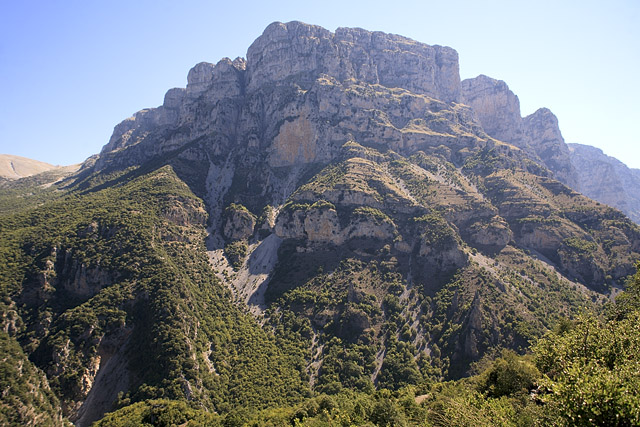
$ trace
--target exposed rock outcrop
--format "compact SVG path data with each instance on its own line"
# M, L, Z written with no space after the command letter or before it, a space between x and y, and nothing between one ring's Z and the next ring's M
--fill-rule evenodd
M408 151L453 144L470 145L485 137L468 108L455 104L462 99L457 54L452 48L427 45L399 36L359 29L341 28L332 33L322 28L297 22L271 24L249 49L246 60L225 58L216 64L199 63L189 72L187 88L167 91L163 105L157 108L143 110L116 126L113 135L92 168L100 170L110 165L130 166L171 151L184 149L187 143L199 139L210 146L214 156L225 156L234 151L242 151L246 164L261 159L267 153L270 167L281 167L327 161L339 154L341 145L354 138L366 144L387 144L396 151ZM118 153L128 147L126 156Z
M518 97L512 92L504 81L497 80L481 74L477 78L462 80L462 86L463 102L472 107L486 133L498 140L511 143L521 148L530 148L525 136L523 122L520 113L520 105Z
M256 217L247 210L244 206L240 205L232 204L225 211L226 220L225 220L223 228L223 235L229 240L239 240L246 239L253 234L256 223Z
M513 234L507 222L503 218L496 216L487 221L479 221L474 223L470 228L470 240L477 246L493 251L498 251L505 247L513 238Z
M335 206L329 203L325 202L315 204L311 206L294 206L283 210L276 220L275 231L276 235L283 239L296 239L303 240L310 244L325 244L342 245L346 240L359 239L374 239L382 242L392 240L396 232L395 224L387 217L383 218L361 213L352 214L348 224L342 224ZM341 207L349 213L351 208Z
M550 110L543 108L524 118L521 117L519 99L509 88L505 82L482 75L472 79L467 79L462 82L463 101L472 107L487 134L501 141L507 142L521 148L534 160L545 166L553 172L555 178L574 189L578 189L578 184L576 172L570 161L568 148L561 134L557 119Z
M323 28L298 22L281 23L277 22L268 26L262 35L250 47L247 53L248 71L248 90L255 90L266 84L278 83L293 77L297 83L308 87L323 73L342 82L352 79L370 84L377 84L392 88L402 88L418 94L423 94L447 102L460 100L460 89L458 56L456 51L447 47L429 46L401 36L369 31L357 28L338 28L334 34Z
M569 144L571 162L577 173L578 179L578 189L584 194L594 199L619 209L629 216L635 223L640 223L640 170L630 168L620 161L603 153L602 149L580 144Z

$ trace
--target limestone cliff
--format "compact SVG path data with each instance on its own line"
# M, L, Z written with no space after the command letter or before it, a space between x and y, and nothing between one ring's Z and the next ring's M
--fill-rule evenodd
M249 160L265 152L269 152L269 163L273 168L328 160L335 156L342 144L357 135L379 140L393 140L395 150L447 143L461 125L470 137L482 133L469 110L451 103L460 102L461 94L457 53L451 48L427 45L399 36L359 29L341 28L332 33L322 28L297 22L271 24L248 50L247 59L223 59L216 64L200 63L189 72L187 88L169 90L161 107L141 111L116 126L108 144L104 146L95 168L102 169L115 163L138 164L152 157L183 148L187 142L204 137L215 149L214 156L227 156L231 150L244 149ZM435 132L427 128L435 119L440 124ZM117 155L127 147L127 155Z
M640 170L630 168L617 159L606 155L598 148L580 144L569 144L571 162L577 173L579 190L586 195L601 202L617 208L624 212L636 223L640 223Z
M463 101L473 109L484 129L489 135L499 140L510 143L527 150L529 154L535 155L525 137L524 126L520 112L520 105L518 97L512 92L504 81L496 80L484 75L481 75L473 79L467 79L462 82Z
M577 177L577 172L570 160L570 156L569 149L562 136L556 116L549 109L541 108L523 119L525 134L529 140L531 145L546 167L548 167L554 174L555 178L572 188L580 190L580 188Z
M578 280L601 293L631 271L636 251L637 230L630 226L613 232L605 221L623 216L577 194L578 181L555 116L546 108L522 119L518 99L505 83L485 76L460 82L457 55L451 48L422 44L404 37L359 29L339 28L334 33L311 24L272 23L249 48L246 59L223 59L216 64L199 63L189 72L187 88L169 90L161 107L140 112L116 126L113 136L87 173L96 173L156 162L169 162L177 173L208 205L210 256L221 270L220 276L254 312L260 312L290 291L313 282L316 269L338 271L341 257L388 263L406 284L434 293L461 270L471 274L479 263L492 264L481 257L506 257L499 262L512 266L518 250L528 251L559 271L564 279ZM476 358L483 350L477 344L479 332L474 329L452 353L454 359ZM474 310L459 314L475 325L487 290L473 291ZM278 253L261 265L264 238L273 233ZM339 319L343 308L334 308L316 319L320 328ZM383 299L387 283L369 291ZM485 337L486 346L499 344L499 337ZM581 213L586 205L593 218L587 221ZM603 245L606 238L616 242L614 246ZM224 263L232 259L233 271Z
M472 107L486 132L491 136L499 140L510 143L522 149L533 159L551 170L557 179L570 187L578 189L578 183L575 171L570 161L568 148L564 141L559 128L557 119L550 110L543 108L524 118L521 117L519 99L509 88L505 82L482 75L472 79L467 79L462 82L463 101Z
M247 52L248 72L248 91L255 90L266 84L280 83L293 77L298 84L308 87L322 74L330 76L342 83L351 80L393 88L400 88L447 102L460 101L460 89L458 55L452 48L437 46L429 46L401 36L369 31L357 28L338 28L334 34L323 28L295 22L285 24L277 22L267 27L262 36L253 43Z

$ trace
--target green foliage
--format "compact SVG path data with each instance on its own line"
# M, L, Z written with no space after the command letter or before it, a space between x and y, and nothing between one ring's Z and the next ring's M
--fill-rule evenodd
M408 389L400 392L391 393L387 390L373 393L365 393L346 390L330 396L322 394L307 400L294 407L271 409L259 412L245 418L243 425L264 427L290 425L312 427L329 426L410 426L429 425L426 421L426 412L416 404L413 390Z
M536 380L540 377L540 373L532 362L529 357L519 357L512 351L504 350L500 358L495 359L491 364L492 365L481 374L478 389L489 397L498 398L504 396L515 395L519 393L527 393L534 387Z
M299 192L311 191L316 194L322 194L325 190L330 190L341 184L344 184L344 179L347 172L347 168L345 163L340 163L338 164L328 166L315 176L312 181L300 187Z
M640 280L640 273L638 273L628 294L621 300L623 308L614 319L604 320L589 314L579 317L570 329L565 328L555 333L550 333L538 342L533 349L538 367L545 375L540 384L545 392L540 398L561 415L565 425L610 425L623 426L640 424L640 313L637 309L638 305L638 294L635 287Z
M597 251L597 245L595 242L582 239L575 237L571 237L564 240L564 244L568 247L574 250L584 253L591 253Z
M546 403L557 408L567 425L638 425L640 421L640 313L635 312L624 319L603 321L590 315L586 315L578 319L572 329L560 334L551 333L540 340L534 348L537 366L546 375L540 384L547 392L540 397Z
M4 298L22 301L17 308L21 339L27 352L43 370L57 373L50 378L52 388L66 405L84 399L83 380L98 355L120 350L135 380L120 400L120 406L151 398L190 399L202 407L223 412L244 404L256 408L294 403L307 393L303 359L297 349L279 345L275 336L262 329L253 318L230 303L231 293L215 278L206 255L205 238L206 213L202 203L174 173L168 166L144 175L132 175L110 186L64 196L40 206L0 218L0 277L4 278L0 289Z
M59 182L55 182L64 177L68 172L57 170L52 170L14 181L0 179L0 214L16 213L43 203L63 197L65 193L59 189L63 184Z
M305 212L310 208L311 204L307 203L298 203L291 200L290 200L286 203L285 203L282 209L286 211L295 211L299 210Z
M108 414L99 421L92 425L95 427L134 427L143 426L164 427L183 426L187 427L204 426L222 426L221 417L217 415L207 412L185 401L174 401L163 399L161 400L150 400L136 403Z
M378 209L366 206L360 206L353 210L353 215L357 217L361 217L374 220L376 225L380 225L384 223L393 223L389 216L384 213Z
M537 421L543 418L534 404L505 396L498 398L488 398L481 394L472 390L463 383L445 384L432 390L424 404L428 411L428 425L436 427L455 427L478 426L487 427L502 426L507 427L545 425L553 425L544 423L537 424Z
M274 212L274 208L270 205L265 205L262 210L260 216L257 220L257 225L259 229L263 224L265 224L269 218Z
M413 218L413 222L417 224L421 233L421 237L431 246L437 249L442 247L448 243L456 241L456 234L445 220L437 214L429 214Z
M334 209L335 211L335 205L325 200L319 200L315 202L310 206L310 209Z
M292 211L296 211L298 210L303 211L307 211L313 209L336 209L335 205L325 200L321 199L311 203L300 203L289 200L283 207L284 210Z
M494 171L507 161L504 156L498 153L496 149L485 149L477 152L466 159L463 168L464 172L480 175L486 175Z
M47 426L60 426L64 425L58 399L50 389L45 375L30 362L17 341L4 331L0 330L0 379L0 424L4 426L38 425Z
M229 262L236 271L240 269L246 257L248 250L248 245L246 241L242 240L237 240L225 245L224 249L224 253L227 258Z
M355 390L369 392L373 391L373 385L371 381L371 373L374 367L375 351L372 347L364 344L360 344L346 343L338 338L333 338L325 345L324 358L322 366L318 376L318 384L315 390L320 393L335 394L345 389Z
M414 357L415 348L410 343L400 342L392 338L387 341L387 352L378 377L378 386L381 388L386 388L394 390L410 385L417 385L423 381L423 377L419 370Z
M229 214L233 212L242 212L251 215L253 215L246 207L241 204L231 203L225 210L225 214Z
M386 294L383 300L383 306L389 317L400 314L402 312L403 308L398 297L392 294Z
M637 272L636 275L628 279L626 284L625 291L616 298L615 303L611 309L610 316L620 320L630 315L635 312L640 312L640 273ZM640 263L636 265L638 272L640 272Z

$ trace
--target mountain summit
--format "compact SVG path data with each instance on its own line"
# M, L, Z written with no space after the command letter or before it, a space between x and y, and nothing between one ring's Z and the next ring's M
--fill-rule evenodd
M597 203L571 188L579 179L552 113L544 108L522 119L517 99L504 83L484 76L460 82L457 53L449 47L431 46L399 36L351 28L327 29L298 22L272 23L248 49L247 58L198 64L189 71L187 87L168 90L161 107L143 110L119 124L100 153L88 159L77 174L32 197L24 190L20 209L4 209L3 231L4 332L24 349L14 357L35 363L29 384L47 382L39 388L78 425L87 425L112 409L164 405L153 398L189 403L230 420L243 408L260 409L295 404L314 394L397 389L468 375L472 364L504 347L519 352L567 316L601 305L632 274L640 253L640 229L618 210Z

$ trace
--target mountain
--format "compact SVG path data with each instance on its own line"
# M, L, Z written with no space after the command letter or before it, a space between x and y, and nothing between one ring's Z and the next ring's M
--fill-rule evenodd
M561 134L556 116L549 110L543 107L527 117L522 118L520 113L519 98L508 88L507 83L481 75L473 79L463 80L462 85L464 102L473 108L487 134L499 140L510 143L521 149L536 162L548 168L556 179L570 187L579 190L577 173L570 159L570 152Z
M604 155L600 149L580 144L566 144L560 131L557 118L550 110L543 108L528 116L521 117L518 97L510 90L505 82L481 75L475 78L462 81L462 93L464 103L472 107L487 134L499 140L511 143L521 149L533 160L546 167L553 173L553 177L569 187L593 199L619 209L637 223L640 222L639 198L635 191L638 187L640 172L629 168L617 159Z
M58 167L43 162L18 156L6 154L0 154L0 177L7 179L18 179L38 174Z
M640 223L640 194L638 190L640 186L640 170L630 168L615 158L606 155L598 148L580 144L569 144L572 165L577 172L579 182L578 187L583 194L621 210L637 223Z
M400 36L354 28L327 29L298 22L270 24L242 58L198 64L189 71L187 87L168 90L162 106L141 111L117 125L103 151L87 160L79 171L44 188L39 181L20 180L1 190L0 243L3 327L9 337L7 346L20 346L33 371L58 398L65 417L82 427L119 408L118 416L158 420L159 414L185 424L184 413L232 426L261 410L314 404L305 414L321 414L337 406L332 397L355 392L375 397L379 409L362 409L372 423L391 419L386 406L391 393L472 374L476 362L498 354L502 348L524 353L532 342L566 318L601 307L635 270L640 254L640 229L621 212L592 200L562 183L579 179L553 115L544 109L522 119L516 98L503 83L484 77L460 82L457 53L452 48L426 45Z

